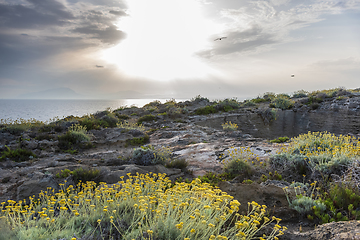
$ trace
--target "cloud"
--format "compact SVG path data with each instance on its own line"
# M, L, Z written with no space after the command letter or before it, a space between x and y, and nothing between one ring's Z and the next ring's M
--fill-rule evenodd
M100 49L117 43L125 38L125 33L118 29L115 25L119 18L124 16L125 10L113 5L106 6L100 5L87 4L77 1L70 1L70 3L62 0L27 0L19 1L14 0L6 2L0 2L0 73L6 70L2 69L11 65L18 66L28 63L32 64L37 60L68 51L76 51L90 47Z
M104 29L100 29L98 26L94 25L87 25L89 26L80 27L73 30L73 32L78 33L80 33L88 35L92 38L98 39L105 43L111 44L115 44L119 42L121 40L125 38L126 34L123 32L119 30L113 25L110 26Z
M348 57L350 58L331 60L325 60L319 61L309 65L309 67L313 69L329 71L329 72L336 71L351 71L355 70L360 73L360 68L359 70L360 63L360 59L352 57Z
M33 0L29 0L30 5L15 4L15 5L0 3L0 26L7 28L39 28L39 27L52 25L61 26L68 23L68 21L74 19L74 16L70 12L66 11L65 6L58 2L46 0L42 1Z
M299 40L294 38L290 37L290 32L296 29L302 28L316 22L322 21L325 14L338 14L350 9L360 9L360 0L336 0L328 1L308 0L305 5L304 1L290 0L272 0L268 1L258 0L249 1L238 8L232 8L222 9L220 13L222 21L225 21L225 30L218 36L226 36L227 40L214 42L210 48L198 53L199 56L207 58L232 54L249 54L271 49L273 45ZM234 6L232 1L227 1L227 4Z
M109 13L110 13L117 16L127 16L127 14L123 11L110 10Z

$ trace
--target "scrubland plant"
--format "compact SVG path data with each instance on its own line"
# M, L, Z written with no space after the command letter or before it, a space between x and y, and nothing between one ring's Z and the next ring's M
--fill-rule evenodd
M255 103L256 102L250 101L245 100L242 104L243 107L250 107L258 105Z
M223 111L225 112L232 111L232 110L240 108L241 104L238 102L236 98L232 98L234 99L227 99L220 101L217 102L215 106L214 106L217 111Z
M341 135L337 136L327 132L310 132L306 134L302 134L297 137L291 139L288 147L283 149L279 152L280 154L270 157L270 162L275 167L280 165L285 166L299 166L298 170L304 170L309 169L311 172L318 171L328 176L333 173L339 173L347 169L356 156L357 158L360 154L360 143L358 139L354 137ZM305 174L305 172L299 172L299 174Z
M9 226L16 239L91 239L165 239L169 240L222 239L254 239L255 235L259 239L277 239L286 228L279 225L280 218L273 217L269 219L266 215L266 205L261 206L255 202L248 203L248 215L237 214L240 203L231 196L196 179L189 183L177 183L171 188L171 181L162 174L142 175L133 176L129 173L125 182L121 176L121 181L110 186L103 182L98 188L94 182L79 183L75 186L71 185L65 189L64 183L60 192L56 193L50 188L40 193L38 199L29 198L29 203L22 201L17 202L11 200L1 203L1 217L7 223L0 226L1 230ZM260 230L266 226L270 228L272 222L276 222L269 235L258 236Z
M139 148L134 149L133 153L132 160L135 164L147 166L148 165L153 165L160 164L164 165L169 162L170 162L171 156L171 150L168 148L164 147L156 149L153 146L149 145L147 146L143 146Z
M271 100L270 107L278 108L284 110L292 108L294 104L294 101L290 99L286 96L280 95L281 96L277 96Z
M21 118L16 120L6 119L0 119L0 128L12 134L17 135L25 131L35 127L41 127L45 125L45 122L41 121L39 121L33 118L31 119L23 119Z
M195 114L200 115L206 115L218 112L218 110L216 110L214 106L207 106L199 108L195 111Z
M139 118L137 122L138 124L142 124L144 122L149 122L157 119L156 116L149 114L147 115L145 115Z
M244 175L245 177L249 177L251 176L253 172L253 168L250 164L250 163L254 164L255 162L250 160L254 155L250 149L248 148L241 147L239 148L230 148L229 151L229 159L226 159L221 162L224 164L223 170L224 168L224 172L229 174L234 177L238 175ZM220 156L221 159L224 156Z
M6 160L7 158L17 162L27 161L28 160L36 157L36 156L31 150L18 148L19 149L11 149L7 146L5 144L6 150L2 152L0 159L0 162Z
M289 137L285 136L286 137L280 137L276 139L270 140L271 143L283 143L289 140Z
M293 94L293 98L300 98L307 97L308 93L307 91L303 90L297 90L299 91L295 91Z
M283 188L284 191L286 195L290 207L294 209L298 212L302 214L310 214L314 208L318 210L319 212L323 213L326 209L326 205L323 203L319 197L318 193L316 190L316 183L318 182L314 181L316 182L310 184L309 188L307 183L307 185L297 182L292 183L289 187L287 187ZM288 196L293 194L291 193L295 193L296 198L292 199Z
M113 113L109 110L106 111L98 113L100 116L103 115L100 119L96 114L94 115L89 115L82 117L79 121L80 125L84 126L88 130L106 128L111 127L115 127L117 124L119 120L117 117L117 115Z
M230 120L229 122L227 122L221 125L223 129L223 130L228 131L236 131L238 129L238 125L236 123L232 123Z
M58 137L59 143L59 147L62 149L71 149L74 147L83 147L85 144L90 142L92 135L87 133L86 127L79 124L74 124L68 128L68 131L63 135Z
M225 152L219 156L222 161L223 164L226 165L233 161L240 160L253 167L261 167L265 165L265 164L257 155L253 153L249 147L232 147L227 150L228 157ZM227 159L225 158L230 157Z
M126 130L134 130L145 131L145 127L141 124L139 124L133 121L124 121L117 124L117 126L118 128L122 128Z

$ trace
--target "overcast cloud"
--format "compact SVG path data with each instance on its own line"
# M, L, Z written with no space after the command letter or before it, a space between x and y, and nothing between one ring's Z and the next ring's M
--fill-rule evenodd
M174 77L159 85L157 80L145 77L130 76L115 65L102 60L100 51L122 45L128 37L128 32L121 27L121 22L133 17L126 1L100 0L0 0L0 98L13 98L20 94L60 87L68 87L82 94L97 97L103 97L123 91L137 91L147 96L186 98L195 96L199 94L213 98L252 96L268 91L287 92L303 89L310 90L331 88L341 86L349 88L360 87L358 79L360 72L360 0L243 0L201 0L203 13L206 18L221 26L221 30L208 36L208 45L194 53L195 57L217 73L208 73L206 77L180 78ZM213 41L218 37L227 37L220 41ZM290 81L289 76L294 73L296 77ZM143 35L150 40L156 36ZM186 26L173 26L179 28L186 28Z

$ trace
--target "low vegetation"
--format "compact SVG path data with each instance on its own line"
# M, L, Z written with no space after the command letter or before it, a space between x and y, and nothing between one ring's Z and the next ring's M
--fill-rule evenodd
M281 219L274 217L270 218L266 217L266 205L261 206L255 202L249 203L249 211L247 215L241 215L237 213L240 203L219 189L215 189L197 178L190 183L181 182L169 187L172 182L161 174L131 176L129 173L126 181L122 180L117 184L110 186L104 183L98 187L92 182L80 183L75 186L63 187L59 193L54 193L50 190L40 193L39 200L29 198L30 202L27 206L23 201L16 202L11 200L1 203L1 211L0 215L6 224L1 225L1 229L12 229L8 236L20 239L99 239L167 239L171 240L196 239L251 239L259 234L262 228L267 227L271 229L267 235L259 235L267 239L276 239L287 229L278 224Z
M68 169L61 170L61 172L56 174L55 176L58 178L66 178L70 176L72 176L75 183L82 182L93 181L98 182L97 180L100 174L100 170L98 169L88 169L78 168L72 171L71 171Z
M91 134L88 134L87 131L86 127L79 124L75 124L71 126L65 134L58 137L59 144L59 148L65 150L67 150L75 148L81 148L90 147Z
M5 160L7 159L19 162L27 161L36 157L36 155L31 151L27 149L23 149L19 148L15 149L11 149L7 146L5 146L6 148L6 150L2 152L0 159L0 162Z

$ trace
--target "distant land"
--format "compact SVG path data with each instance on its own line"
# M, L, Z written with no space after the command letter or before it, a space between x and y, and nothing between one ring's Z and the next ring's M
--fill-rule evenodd
M62 87L64 88L59 88L46 90L37 92L22 94L16 97L16 98L21 99L85 99L87 98L83 95L79 94L72 90L73 89Z
M22 94L13 98L18 99L109 99L157 99L161 98L162 99L170 98L172 97L166 96L152 95L140 93L135 91L121 91L104 95L101 94L97 95L84 95L80 94L69 88L64 87L58 88L41 91L30 93Z

